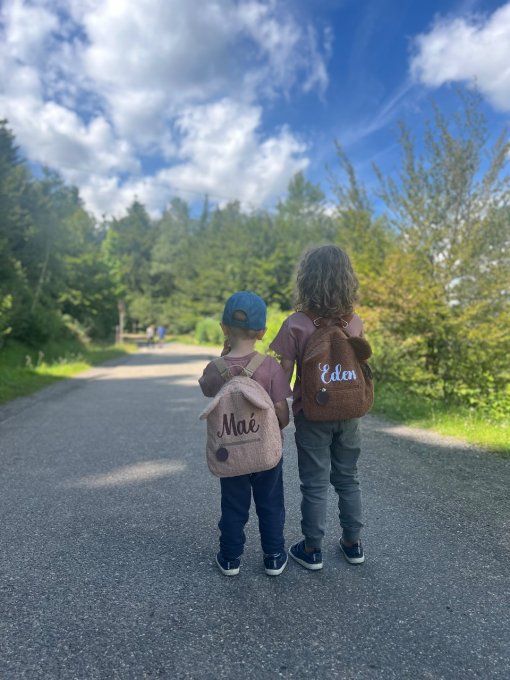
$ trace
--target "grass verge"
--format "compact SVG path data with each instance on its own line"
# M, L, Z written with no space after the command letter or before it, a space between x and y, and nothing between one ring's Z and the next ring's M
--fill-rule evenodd
M394 421L400 422L412 426L430 429L442 434L457 437L471 443L501 454L510 458L510 422L503 417L494 417L489 414L428 399L410 393L405 394L389 386L376 386L376 396L374 408L374 412Z
M101 364L108 360L122 356L136 350L136 346L131 344L115 345L100 345L96 344L84 345L76 341L61 343L51 343L45 346L40 350L36 350L20 343L11 343L0 350L0 404L15 398L28 395L56 381L71 377L93 366Z

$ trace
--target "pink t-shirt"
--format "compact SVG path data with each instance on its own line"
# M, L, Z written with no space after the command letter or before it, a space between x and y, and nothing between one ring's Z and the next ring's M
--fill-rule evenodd
M311 319L304 312L295 312L288 317L283 323L278 333L270 345L270 349L274 351L279 357L295 362L297 366L296 379L293 389L293 412L295 416L302 408L302 398L300 381L302 360L304 355L306 345L309 339L316 329ZM361 336L363 333L363 324L359 316L354 314L347 327L348 334L355 336Z
M276 404L284 400L292 394L291 388L283 370L280 365L274 358L267 356L263 362L253 374L253 379L261 385L268 393L274 404ZM199 380L200 386L204 395L208 397L214 397L224 384L224 381L216 365L211 361L205 368L202 376ZM232 375L239 375L243 367L247 366L249 362L257 352L253 352L245 356L232 358L227 355L223 357L229 367L230 371Z

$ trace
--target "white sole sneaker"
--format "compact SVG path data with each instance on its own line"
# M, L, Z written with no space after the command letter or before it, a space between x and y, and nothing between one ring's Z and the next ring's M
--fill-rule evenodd
M234 576L238 575L240 571L240 567L238 567L230 569L224 569L216 557L215 560L218 567L222 574L226 576Z
M311 564L297 557L289 550L289 554L292 559L305 568L309 570L321 570L323 567L323 562Z
M339 541L339 545L342 553L344 557L349 564L360 564L364 563L365 559L365 556L354 558L348 556L345 551L341 539Z
M288 564L288 557L287 559L283 565L278 569L273 569L265 568L265 573L270 576L277 576L281 574L284 571Z

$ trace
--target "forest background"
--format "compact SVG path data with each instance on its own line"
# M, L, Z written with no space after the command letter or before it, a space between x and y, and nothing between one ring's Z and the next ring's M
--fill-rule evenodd
M21 158L6 120L0 124L0 400L12 397L66 372L66 363L102 360L112 354L89 343L113 340L120 305L126 309L126 330L144 329L150 323L164 324L172 334L194 334L198 341L219 342L218 318L224 301L235 289L254 289L270 306L268 342L293 306L294 269L303 251L312 244L337 243L349 253L360 281L359 312L374 350L373 365L377 388L376 410L391 417L462 436L500 451L510 451L510 187L507 169L510 147L506 130L492 143L476 95L460 96L457 115L448 119L435 107L432 120L424 121L422 138L415 140L404 126L400 127L401 164L393 177L385 177L374 167L378 190L369 195L341 147L337 144L338 166L329 170L335 203L326 200L323 190L298 173L290 183L287 194L272 211L250 210L236 202L211 207L206 197L200 214L195 214L184 200L175 197L159 219L151 219L144 206L135 199L124 218L98 221L86 211L76 188L65 185L54 172L33 173ZM58 361L61 371L48 369Z

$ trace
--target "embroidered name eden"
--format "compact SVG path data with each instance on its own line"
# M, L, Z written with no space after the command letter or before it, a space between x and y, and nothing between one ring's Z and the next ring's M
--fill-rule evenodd
M352 381L357 379L356 371L352 370L342 370L341 364L337 364L334 370L330 371L330 367L329 364L324 364L323 367L320 363L318 366L321 373L321 380L324 384L328 384L332 382L348 381Z

